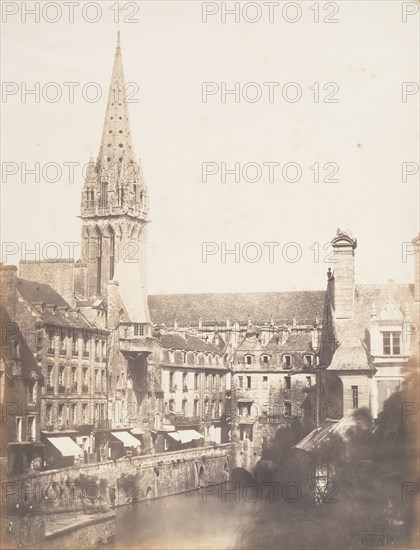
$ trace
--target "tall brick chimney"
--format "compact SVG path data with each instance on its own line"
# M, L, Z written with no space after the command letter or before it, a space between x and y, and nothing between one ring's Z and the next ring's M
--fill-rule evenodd
M10 265L0 264L0 302L7 310L12 320L15 320L16 316L17 292L17 267Z
M415 256L414 263L415 261L414 290L414 298L416 302L420 302L420 233L411 241L415 247Z
M337 236L332 240L332 244L334 251L333 262L333 300L336 319L352 319L354 310L355 278L354 259L354 251L357 246L357 240L353 238L350 232L337 229Z

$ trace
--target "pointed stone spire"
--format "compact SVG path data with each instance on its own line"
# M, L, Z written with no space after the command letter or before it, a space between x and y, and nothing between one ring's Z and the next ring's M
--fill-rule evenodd
M120 168L123 164L126 168L129 164L136 164L133 150L129 118L127 98L128 91L125 86L120 37L120 32L118 31L116 48L105 119L98 159L98 163L102 169L106 169L110 167L117 167L117 178L122 172Z

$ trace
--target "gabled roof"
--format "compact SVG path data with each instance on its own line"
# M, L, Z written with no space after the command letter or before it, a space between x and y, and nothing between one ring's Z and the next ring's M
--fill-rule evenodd
M197 326L199 319L216 322L223 324L228 317L231 323L236 322L247 323L249 316L254 323L267 322L272 317L276 323L292 322L293 316L299 324L313 324L316 317L322 319L326 291L291 291L289 292L233 293L229 294L173 294L149 295L148 300L152 321L157 324L173 325L175 320L181 326Z

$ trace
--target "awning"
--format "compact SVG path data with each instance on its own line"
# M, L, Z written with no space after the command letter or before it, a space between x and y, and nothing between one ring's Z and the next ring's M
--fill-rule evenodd
M136 447L140 445L140 441L128 432L124 431L120 431L122 432L111 432L112 435L124 443L124 447Z
M195 430L182 430L180 431L170 432L166 434L176 441L182 443L182 444L190 442L194 440L200 439L204 437L204 436L199 433Z
M63 457L73 456L77 456L83 454L82 449L69 437L52 437L46 439L57 448Z

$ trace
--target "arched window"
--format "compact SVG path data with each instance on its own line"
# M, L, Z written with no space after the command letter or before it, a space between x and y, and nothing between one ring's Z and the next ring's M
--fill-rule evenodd
M102 236L99 230L96 231L97 247L97 264L96 268L97 274L97 280L96 278L97 287L96 289L98 296L101 292L102 282Z
M108 183L107 181L104 177L101 181L101 195L100 202L99 206L104 208L107 207L108 199Z
M115 235L113 231L110 234L110 266L109 278L112 280L114 276L115 266Z
M244 358L244 363L247 365L251 365L252 363L252 356L250 355L245 355Z

